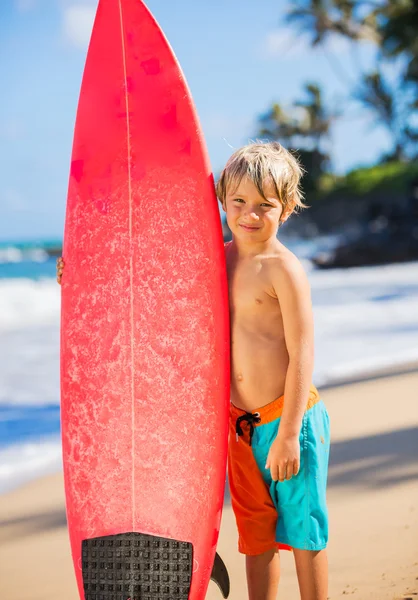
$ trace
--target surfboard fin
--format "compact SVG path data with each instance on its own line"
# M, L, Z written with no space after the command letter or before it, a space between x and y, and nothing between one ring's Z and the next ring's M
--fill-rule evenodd
M216 553L211 575L211 579L217 584L224 598L228 598L230 591L230 582L229 577L226 566L220 556Z

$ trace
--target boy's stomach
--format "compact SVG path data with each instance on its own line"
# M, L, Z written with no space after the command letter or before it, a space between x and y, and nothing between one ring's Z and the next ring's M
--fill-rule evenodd
M269 403L283 395L289 358L284 339L279 336L274 338L267 336L241 331L233 331L232 341L233 340L231 355L231 402L236 406L249 412L253 411Z

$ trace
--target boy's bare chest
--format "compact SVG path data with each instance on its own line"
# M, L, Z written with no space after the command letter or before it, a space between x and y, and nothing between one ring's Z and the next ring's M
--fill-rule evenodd
M252 263L241 265L228 265L228 275L229 297L231 316L233 321L245 322L248 326L253 323L262 322L266 325L272 320L275 321L281 316L280 306L268 276L267 270L260 263Z

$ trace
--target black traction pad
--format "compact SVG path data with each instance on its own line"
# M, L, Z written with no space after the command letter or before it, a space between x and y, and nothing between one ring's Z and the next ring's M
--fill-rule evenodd
M121 534L99 537L82 541L82 566L85 600L188 600L192 574L193 556L193 548L191 543L133 532Z

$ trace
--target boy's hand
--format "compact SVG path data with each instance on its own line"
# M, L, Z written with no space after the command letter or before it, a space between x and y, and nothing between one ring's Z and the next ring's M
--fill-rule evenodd
M300 447L299 436L288 436L280 435L280 430L275 440L272 444L268 455L265 468L270 468L271 476L274 481L280 481L289 480L299 472L300 464Z
M57 280L60 285L61 285L61 281L64 267L64 262L62 257L59 257L56 262L57 266L56 268L57 276Z

